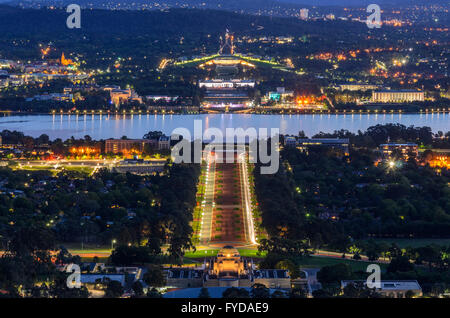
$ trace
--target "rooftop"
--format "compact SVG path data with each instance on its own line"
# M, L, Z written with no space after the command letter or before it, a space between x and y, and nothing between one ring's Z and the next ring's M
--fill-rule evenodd
M404 89L406 90L377 90L373 92L382 93L423 93L423 91L417 90L408 90Z
M385 281L381 281L381 290L421 290L421 287L417 280L401 280L397 281L393 280L383 280ZM362 282L366 285L366 281L348 280L343 280L345 281L341 281L341 286L344 287L351 283L358 282Z
M398 146L419 146L415 143L387 143L383 144L380 144L380 147Z
M302 138L298 139L299 144L300 143L342 143L349 143L349 139L347 138L341 138L343 139L337 138L312 138L304 139L306 138Z

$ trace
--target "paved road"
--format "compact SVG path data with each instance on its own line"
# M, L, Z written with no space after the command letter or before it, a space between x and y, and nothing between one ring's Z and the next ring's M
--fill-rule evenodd
M213 155L209 154L207 156L207 163L205 181L205 190L203 200L201 204L202 209L202 213L200 235L200 241L205 244L211 240L212 226L213 211L214 205L214 196L215 184L216 164Z
M246 241L252 244L256 244L256 238L253 219L252 207L250 189L247 164L246 155L242 154L238 160L239 161L240 183L241 185L242 209L244 216L244 223L245 227Z
M67 166L65 165L74 166L85 166L89 167L102 166L115 165L119 160L111 159L106 160L100 159L96 159L94 160L54 160L50 161L46 160L16 160L15 162L24 166Z

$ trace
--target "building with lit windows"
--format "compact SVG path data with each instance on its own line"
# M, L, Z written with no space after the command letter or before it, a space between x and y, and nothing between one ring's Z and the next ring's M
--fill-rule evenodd
M229 79L231 80L217 79L213 79L209 80L199 81L199 87L201 88L205 87L207 89L223 89L244 88L253 88L255 85L255 81L251 80Z
M289 147L296 147L297 145L297 139L295 137L291 136L287 136L285 137L284 138L284 146Z
M369 84L353 83L346 83L342 84L338 84L339 90L344 91L346 90L351 91L361 91L376 90L380 88L380 86L376 85Z
M284 87L277 87L276 91L273 91L269 92L266 98L269 100L277 101L278 102L289 101L293 101L294 97L294 91L286 91Z
M380 90L372 92L372 102L391 103L398 103L418 101L424 101L425 99L423 91L409 90L400 90L396 91L392 90Z
M251 100L247 90L253 88L256 83L252 80L247 80L231 79L227 80L221 79L215 79L211 80L207 80L199 82L199 87L206 89L202 106L208 108L244 108L250 106Z
M408 160L412 154L413 155L417 158L418 153L418 145L414 143L387 143L385 144L380 144L379 148L382 154L383 159L389 159L393 158L393 156L397 155L402 157L396 159L401 159Z
M0 59L0 68L12 68L18 66L16 65L18 64L13 61L12 60Z
M299 16L301 20L306 20L304 21L308 20L308 17L309 9L305 8L301 8L303 9L300 9L300 16Z
M170 148L170 137L163 135L158 140L158 149L161 150L169 150Z
M425 156L425 162L431 166L429 167L438 168L445 168L450 169L450 150L448 149L433 149L429 154Z
M110 92L111 103L113 104L117 107L121 104L131 101L135 101L139 103L142 103L142 98L133 90L129 88L125 89L111 89ZM105 90L107 90L106 87Z
M148 139L109 139L105 141L105 153L112 153L116 154L120 153L124 154L139 153L143 152L146 144L148 144L152 147L157 147L157 141Z

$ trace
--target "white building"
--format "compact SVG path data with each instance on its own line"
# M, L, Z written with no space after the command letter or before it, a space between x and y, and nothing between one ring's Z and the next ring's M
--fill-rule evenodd
M372 101L375 102L390 103L388 102L397 103L417 101L424 101L424 91L408 90L382 90L378 91L372 91Z
M0 68L12 68L18 66L16 65L18 64L13 61L12 60L0 59Z
M142 99L133 89L129 88L125 89L114 89L110 90L110 96L112 105L113 104L117 107L121 104L130 101L137 101L138 103L142 103Z
M407 292L410 291L416 296L422 296L422 291L421 287L417 281L418 280L402 280L396 281L390 280L380 281L380 288L376 288L376 292L386 297L395 298L405 298ZM344 289L348 284L359 282L352 280L345 280L341 282L341 288ZM365 285L368 283L365 281L359 281Z
M342 91L346 90L353 91L360 91L375 90L379 89L379 86L377 85L368 84L350 83L345 83L343 84L339 84L339 89Z
M200 88L204 87L208 89L214 89L233 88L252 87L252 89L255 85L255 81L251 80L243 80L235 79L227 80L217 79L213 79L211 80L207 80L201 81L199 82L199 86Z

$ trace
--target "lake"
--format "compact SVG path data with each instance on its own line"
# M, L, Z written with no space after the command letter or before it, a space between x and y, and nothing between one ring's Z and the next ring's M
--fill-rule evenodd
M259 128L279 128L280 134L297 134L302 130L310 137L319 132L332 132L336 130L345 129L353 132L362 131L373 125L389 123L398 123L408 126L430 126L434 132L441 131L445 132L450 131L450 113L400 114L306 114L284 115L234 114L212 114L178 115L145 114L139 115L58 115L7 115L0 118L0 131L5 129L22 131L27 135L37 137L42 134L47 134L52 139L57 138L66 139L72 137L79 138L89 135L94 139L120 138L124 136L131 138L142 138L145 133L154 130L159 130L169 136L175 128L185 128L193 132L195 120L201 121L203 129L215 127L223 131L229 127L246 129L250 127Z

